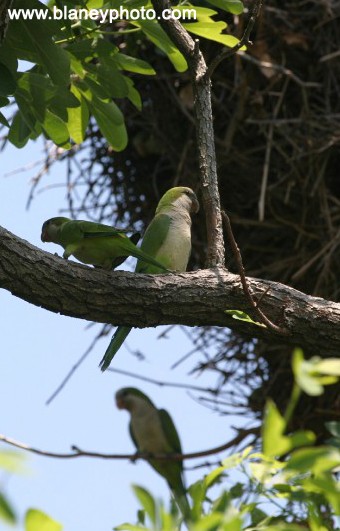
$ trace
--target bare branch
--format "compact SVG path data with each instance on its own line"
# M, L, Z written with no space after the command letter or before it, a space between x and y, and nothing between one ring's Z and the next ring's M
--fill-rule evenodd
M151 458L163 461L182 461L188 459L193 459L220 453L238 444L250 435L259 435L261 427L257 427L248 429L239 429L237 435L229 441L217 447L197 452L181 454L149 454L144 453L124 454L111 454L87 451L82 450L76 446L71 447L72 451L67 453L52 452L39 449L0 434L0 441L15 447L41 456L64 459L69 459L82 457L97 458L115 460L133 460L142 459L147 460Z
M9 22L8 11L11 7L13 2L13 0L2 0L0 3L0 45L1 45L5 38Z
M287 329L280 327L272 322L261 310L251 294L248 286L243 265L242 257L240 251L233 234L229 218L225 211L222 211L222 215L225 225L229 240L238 268L239 272L244 293L247 299L251 306L259 317L262 323L274 331L280 334L285 335L289 335L290 333Z
M131 372L125 370L112 368L108 368L108 371L111 372L127 376L146 382L156 385L160 387L168 387L177 388L194 391L207 393L215 395L218 394L218 389L214 389L207 387L196 386L190 384L162 381Z
M262 0L255 0L255 2L249 19L242 37L238 43L233 47L229 49L224 49L214 58L209 66L207 73L207 77L211 78L215 70L220 63L224 60L229 58L234 55L244 46L251 44L250 37L251 32L260 13L262 5Z

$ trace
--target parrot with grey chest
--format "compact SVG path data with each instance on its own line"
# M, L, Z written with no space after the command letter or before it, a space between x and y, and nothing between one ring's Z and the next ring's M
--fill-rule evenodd
M151 400L142 392L138 389L131 387L119 389L115 396L117 407L120 409L126 409L130 414L130 434L138 453L161 454L167 454L182 453L181 443L176 429L171 417L167 411L163 409L157 409ZM150 464L160 475L164 477L185 519L189 518L190 514L190 506L186 495L186 491L183 480L183 465L182 461L170 461L153 459L151 456L148 460Z
M141 246L142 250L162 264L164 268L174 271L182 272L186 271L191 251L191 214L199 212L199 203L195 193L191 188L181 186L170 189L163 195L158 204L155 215L145 233ZM130 332L132 327L119 326L115 332L100 364L101 370L106 370L117 352ZM136 272L141 273L153 274L162 273L162 269L157 266L138 260L136 267Z

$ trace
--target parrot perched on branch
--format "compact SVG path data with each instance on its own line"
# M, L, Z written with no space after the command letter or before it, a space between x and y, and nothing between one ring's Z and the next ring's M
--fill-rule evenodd
M163 409L157 409L150 399L143 393L140 390L130 387L119 389L115 396L118 409L126 409L130 414L130 435L137 450L137 453L166 454L182 453L180 440L172 419L167 411ZM190 518L190 506L186 494L186 490L183 481L183 461L159 460L151 458L147 460L153 468L166 480L173 495L185 519Z
M141 245L141 249L169 269L181 272L186 271L191 249L191 214L199 211L199 202L193 190L187 187L174 187L166 192L159 201L154 218L147 228ZM100 364L102 372L108 368L114 356L131 330L131 327L119 326L115 332ZM162 273L161 268L138 260L135 272L153 274Z
M140 235L137 233L133 234L130 238L126 235L124 230L119 230L107 225L81 220L75 221L65 217L54 217L44 222L42 227L41 240L44 242L52 242L61 245L64 249L63 257L67 260L71 254L81 262L108 270L113 269L122 263L129 256L133 256L141 260L142 265L146 262L154 267L158 268L163 272L168 270L158 261L134 245L138 242Z

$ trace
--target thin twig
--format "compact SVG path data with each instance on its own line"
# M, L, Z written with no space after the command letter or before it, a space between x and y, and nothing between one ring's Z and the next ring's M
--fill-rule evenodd
M258 205L259 215L259 220L262 221L264 220L265 212L265 203L267 186L270 166L270 162L272 147L274 132L274 125L272 122L269 126L269 129L265 153L265 157L262 176L260 194ZM281 92L273 113L273 118L276 119L283 101L283 98L287 88L289 80L290 79L286 77L283 88Z
M238 434L228 442L216 447L210 449L192 453L178 454L152 454L148 453L126 454L110 454L95 452L85 451L76 446L71 446L72 452L64 453L51 452L32 447L26 444L0 434L0 441L20 449L25 450L38 455L55 458L68 459L82 457L98 458L116 460L124 459L129 460L133 460L142 459L147 460L151 458L163 461L182 461L186 459L193 459L215 454L226 450L240 443L249 435L258 435L260 432L260 426L247 429L238 429Z
M210 78L219 64L224 60L236 54L242 47L253 43L250 40L250 35L252 31L256 21L259 15L262 5L262 0L256 0L253 7L251 15L249 19L242 37L238 43L233 47L229 49L224 50L217 55L212 61L207 71L206 76Z
M247 282L244 268L241 254L233 234L229 218L225 211L222 211L222 217L225 223L226 232L227 232L229 242L231 246L236 262L242 285L244 293L249 303L259 317L262 323L266 325L270 329L282 335L290 335L288 329L280 327L269 320L267 316L261 311L256 302L252 296L249 290Z
M202 387L189 384L185 384L172 382L161 381L151 378L120 369L110 368L107 371L127 376L162 387L169 387L185 389L195 391L210 393L216 395L218 391L210 388Z
M238 56L243 59L264 68L275 70L280 73L281 73L294 81L298 85L302 87L313 88L320 88L321 84L316 82L312 82L304 81L297 76L293 71L281 65L267 61L264 61L242 51L239 51Z
M99 333L93 340L88 348L81 356L72 367L68 372L56 389L52 394L46 401L45 405L49 405L63 389L67 383L73 375L78 369L92 350L96 343L98 339L104 335L103 332L107 325L104 325Z

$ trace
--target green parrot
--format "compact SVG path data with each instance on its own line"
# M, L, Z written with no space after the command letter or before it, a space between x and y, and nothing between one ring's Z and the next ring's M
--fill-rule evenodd
M122 263L129 256L133 256L158 268L163 272L168 270L159 262L145 252L136 246L140 236L138 233L133 234L130 238L126 235L124 230L119 230L107 225L81 220L75 221L65 217L54 217L44 222L42 227L41 240L44 242L52 242L61 245L64 249L63 257L67 260L71 254L81 262L108 270L113 269Z
M167 411L163 409L157 409L153 403L146 395L136 388L130 387L119 389L115 396L118 409L126 409L130 414L130 421L129 428L131 437L138 453L163 454L167 454L182 453L181 443L176 429L171 417ZM158 460L150 458L148 461L153 468L166 480L173 495L185 519L190 518L190 506L186 494L186 490L183 481L183 461L172 461Z
M191 219L190 215L199 211L199 203L193 190L187 187L176 187L169 190L163 195L158 204L155 215L153 219L147 228L141 245L141 249L160 262L168 269L182 272L186 270L191 250ZM131 327L119 326L116 330L114 335L100 363L102 372L108 368L114 356L117 352L131 330ZM142 273L155 274L163 272L158 266L150 265L138 260L136 267L136 272Z

